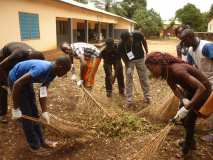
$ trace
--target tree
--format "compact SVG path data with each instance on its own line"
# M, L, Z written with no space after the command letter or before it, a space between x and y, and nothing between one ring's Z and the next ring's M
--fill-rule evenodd
M147 4L146 0L124 0L121 2L115 4L115 6L114 4L112 8L113 12L122 16L126 17L130 19L132 19L137 9L146 8Z
M147 1L145 0L123 0L123 1L112 5L111 12L113 12L114 13L130 19L134 19L136 22L136 28L142 31L146 36L155 35L159 35L163 25L162 26L162 21L160 15L153 10L154 9L148 10L146 9L147 5Z
M75 0L75 1L86 4L88 3L88 0Z
M138 9L135 14L134 17L134 19L137 23L136 28L142 31L147 37L155 35L153 36L159 35L161 30L163 26L162 21L160 15L153 10L154 9L148 10L147 11L144 7L143 9Z
M110 12L111 10L112 0L105 0L105 10Z
M196 31L204 31L205 27L204 28L205 19L205 15L202 15L200 11L195 5L189 3L187 4L182 8L176 11L176 16L179 20L180 21L184 24L190 25L190 27L194 29Z
M209 19L213 18L213 4L212 4L208 13L208 19Z

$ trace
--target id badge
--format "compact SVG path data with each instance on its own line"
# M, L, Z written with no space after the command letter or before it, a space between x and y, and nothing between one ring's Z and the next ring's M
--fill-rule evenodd
M40 98L47 97L47 87L45 86L41 87L40 88Z
M133 52L131 51L127 53L128 59L131 60L135 58Z

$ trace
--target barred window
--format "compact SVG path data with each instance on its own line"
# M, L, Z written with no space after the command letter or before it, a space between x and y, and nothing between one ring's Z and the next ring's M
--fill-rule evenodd
M23 12L19 12L19 18L20 28L21 40L36 39L40 38L39 25L39 18L38 14L27 13Z

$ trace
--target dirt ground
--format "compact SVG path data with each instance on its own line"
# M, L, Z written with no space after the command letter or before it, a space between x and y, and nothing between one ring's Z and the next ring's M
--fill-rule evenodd
M136 107L127 110L122 107L125 102L125 97L120 97L118 93L117 85L115 82L113 93L113 98L107 98L105 94L104 79L104 74L102 65L101 65L96 76L96 83L93 89L92 94L98 102L102 104L107 112L119 115L116 120L111 119L106 121L103 117L103 113L98 111L96 107L92 106L88 109L86 104L81 103L82 94L80 89L75 86L75 84L70 81L70 74L62 79L56 78L50 86L49 90L48 107L50 113L67 120L81 124L89 124L90 127L95 126L96 135L95 133L92 138L88 139L83 136L81 140L77 140L65 148L45 157L40 157L31 153L25 139L20 125L11 120L10 119L8 124L0 124L0 160L74 160L130 160L133 154L139 151L143 146L149 134L153 134L158 132L165 127L166 123L156 122L152 122L147 119L147 117L138 117L137 113L141 111L143 108L162 104L171 91L165 83L158 80L150 79L152 102L149 106L143 103L143 98L138 79L135 73L134 81L135 85L134 98L136 103ZM156 160L174 160L179 159L180 149L177 143L183 136L183 127L178 126L170 132L163 145L155 157ZM193 152L193 157L189 160L213 160L213 144L209 144L201 140L200 137L206 133L200 132L196 134L197 142L197 150ZM150 51L162 51L171 53L175 55L176 40L149 40L148 42ZM58 52L54 52L47 55L47 59L53 59L62 53ZM7 116L10 118L10 114Z

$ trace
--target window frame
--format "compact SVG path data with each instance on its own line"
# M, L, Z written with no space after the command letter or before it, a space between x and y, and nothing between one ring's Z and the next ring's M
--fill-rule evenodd
M19 23L20 33L20 37L21 41L34 40L39 40L40 38L40 27L39 18L39 14L37 13L33 13L20 11L18 12L19 18ZM24 14L22 13L30 15L33 16L31 15L36 16L34 15L38 16L38 37L32 37L31 33L32 35L32 23L31 21L30 28L30 32L29 30L30 36L28 38L24 38L22 37L21 22L21 16L19 15Z

